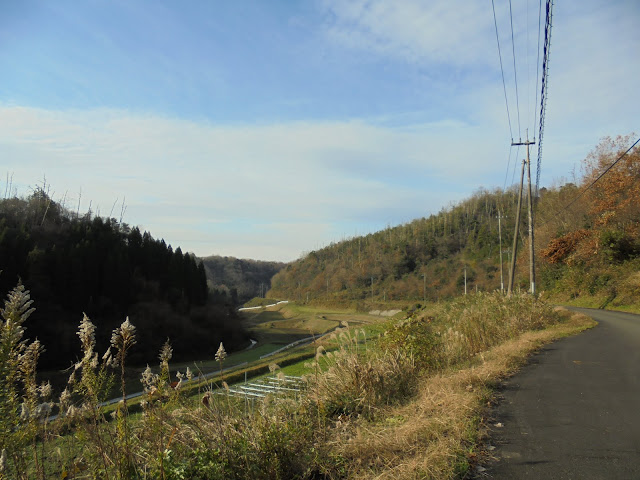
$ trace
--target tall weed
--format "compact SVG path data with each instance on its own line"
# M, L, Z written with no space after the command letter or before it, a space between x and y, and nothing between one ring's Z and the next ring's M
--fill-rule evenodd
M323 347L319 347L314 361L312 365L316 371L320 370L323 374L308 376L311 381L310 396L322 413L329 416L342 415L362 415L371 419L379 408L404 399L412 393L415 385L415 363L411 354L399 349L369 351L360 346L360 339L366 347L366 334L363 330L343 328L331 335L338 348L326 351Z
M423 314L390 326L384 337L384 343L389 347L406 349L413 353L419 366L431 370L452 366L472 358L476 355L525 331L539 329L560 319L549 305L528 295L514 295L506 298L498 293L479 293L458 297Z

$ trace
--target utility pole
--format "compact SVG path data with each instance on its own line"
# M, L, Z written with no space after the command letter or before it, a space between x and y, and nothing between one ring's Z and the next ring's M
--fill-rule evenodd
M511 262L510 266L508 287L507 291L507 295L510 296L512 292L513 288L515 272L515 268L517 253L517 246L519 229L522 195L524 176L525 161L523 160L522 166L521 179L518 198L515 223L515 231L513 239L512 248Z
M504 292L503 266L502 250L501 233L501 218L502 218L500 210L498 211L499 231L499 242L500 256L499 254L500 262L500 270L501 290L502 295Z
M464 294L467 295L467 268L465 264L464 269Z
M529 254L530 286L530 293L535 296L536 292L535 266L534 243L533 207L530 164L529 153L529 144L527 144L527 165L528 187L528 212Z
M528 222L529 244L529 260L530 282L530 292L533 296L536 294L535 281L535 267L534 244L533 210L533 203L531 183L530 158L529 146L535 144L535 138L532 142L528 140L528 129L527 132L527 138L524 142L512 143L512 146L522 145L526 145L526 157L528 186ZM523 170L522 177L524 177L524 163L523 166ZM522 189L523 178L521 181L521 193Z
M423 304L426 303L426 273L423 273Z
M373 277L371 277L371 293L372 303L373 301L374 292L373 287Z

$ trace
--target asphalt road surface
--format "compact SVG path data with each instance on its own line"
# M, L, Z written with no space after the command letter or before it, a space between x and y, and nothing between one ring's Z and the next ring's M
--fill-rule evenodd
M583 333L554 343L546 347L520 372L505 383L505 388L500 392L503 397L493 414L491 438L497 460L489 465L483 475L498 479L640 479L640 316L625 313L575 308L600 322L598 326Z

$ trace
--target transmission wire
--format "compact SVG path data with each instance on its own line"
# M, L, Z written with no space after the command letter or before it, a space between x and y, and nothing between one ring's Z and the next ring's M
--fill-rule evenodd
M511 26L512 48L513 59L514 73L514 78L516 97L517 113L518 123L518 127L519 139L521 139L520 115L519 108L518 82L517 79L516 58L515 53L515 46L513 26L512 4L511 0L509 0L510 22Z
M537 50L536 73L536 84L535 93L536 93L534 105L534 111L533 113L534 117L533 124L534 128L534 132L536 131L537 121L536 111L535 106L537 106L538 100L538 84L540 61L540 50L541 28L541 10L542 0L539 0L539 12L538 33ZM536 194L537 192L537 186L536 188Z
M507 168L505 175L504 183L503 187L503 191L506 190L506 186L509 172L510 168L511 158L513 150L513 149L512 145L509 149L509 154Z
M495 30L500 64L502 79L504 95L510 133L511 139L513 143L513 135L511 122L510 117L510 113L508 104L505 79L500 46L498 32L497 22L495 10L494 0L492 0L492 4L494 21ZM508 168L507 171L508 174Z
M515 181L515 177L518 161L518 157L520 146L519 144L516 149L516 157L514 162L512 178L511 184L513 185Z
M536 197L539 190L539 182L541 170L542 147L546 109L548 82L549 59L552 23L552 14L553 0L547 0L546 5L545 34L542 68L541 84L540 115L539 125L538 144L537 175L536 173Z

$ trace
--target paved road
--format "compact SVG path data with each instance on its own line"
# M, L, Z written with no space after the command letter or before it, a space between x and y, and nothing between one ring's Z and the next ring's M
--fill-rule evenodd
M506 383L502 400L496 409L493 424L503 424L492 428L492 441L496 448L493 453L499 460L490 465L485 473L493 479L640 479L640 316L623 313L581 309L574 309L591 316L599 322L598 326L581 334L551 344L533 358L531 363Z

